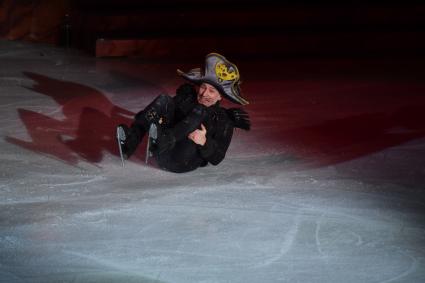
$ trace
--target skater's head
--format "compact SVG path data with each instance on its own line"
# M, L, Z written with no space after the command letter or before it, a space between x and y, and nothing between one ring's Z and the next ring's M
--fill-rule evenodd
M209 107L216 104L216 103L222 99L222 97L220 93L213 85L206 83L202 83L199 87L197 93L197 97L198 103L203 105L207 107Z
M187 73L177 70L180 75L185 79L200 86L203 84L211 85L217 90L220 95L235 103L243 105L249 104L241 95L240 84L241 84L239 71L235 64L231 63L222 55L215 53L209 53L206 57L204 73L200 68L192 69Z

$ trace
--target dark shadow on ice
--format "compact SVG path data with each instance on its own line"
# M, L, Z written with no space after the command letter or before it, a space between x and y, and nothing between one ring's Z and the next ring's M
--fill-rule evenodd
M18 109L19 115L32 141L27 141L7 136L7 141L27 149L52 156L73 165L77 164L79 160L85 160L92 163L99 163L103 158L104 152L108 152L118 156L118 152L115 141L115 126L120 123L130 124L134 113L113 104L106 96L96 89L77 83L50 78L36 73L24 72L26 76L32 79L36 83L29 89L50 97L59 105L59 113L64 117L55 118L26 109Z
M403 81L376 81L374 77L357 80L350 78L343 80L331 76L314 80L261 80L256 83L247 84L245 90L253 103L246 108L252 117L253 127L251 132L241 135L241 139L232 141L235 145L233 150L240 150L239 155L262 156L271 156L283 153L276 162L285 162L296 166L310 164L315 167L336 164L369 155L425 136L425 86L422 82L414 81L407 83ZM27 141L7 136L7 141L31 150L52 156L71 164L77 164L80 159L95 163L101 162L106 151L118 156L114 134L116 125L120 123L130 123L134 114L112 103L106 96L96 89L73 82L59 80L26 71L25 75L36 83L30 89L51 98L60 105L58 113L64 117L42 114L26 109L17 109L31 139ZM122 72L113 73L119 82L125 79L126 74ZM138 81L130 75L127 82L135 88ZM161 89L151 84L145 84L149 91L156 92ZM143 159L143 144L136 156ZM115 86L119 88L126 85L120 83Z

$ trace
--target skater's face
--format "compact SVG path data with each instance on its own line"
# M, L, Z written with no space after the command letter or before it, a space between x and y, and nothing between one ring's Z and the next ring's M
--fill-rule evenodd
M221 95L215 87L207 83L202 83L199 88L197 97L198 103L203 105L209 107L215 104L222 99Z

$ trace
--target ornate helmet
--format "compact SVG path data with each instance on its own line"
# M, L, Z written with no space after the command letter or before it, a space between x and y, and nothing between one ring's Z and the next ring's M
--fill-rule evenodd
M249 104L249 102L240 96L240 76L237 67L223 56L216 53L211 53L206 56L204 75L202 74L200 68L192 69L187 74L178 69L177 73L190 82L197 84L207 83L213 85L220 93L222 95L235 103L243 105Z

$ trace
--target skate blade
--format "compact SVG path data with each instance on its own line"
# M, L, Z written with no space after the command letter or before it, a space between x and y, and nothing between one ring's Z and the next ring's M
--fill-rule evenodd
M153 154L150 150L150 148L152 141L157 139L157 127L156 125L152 123L150 126L148 134L148 137L146 151L145 160L145 164L148 164L149 158L153 156Z
M120 157L121 159L122 167L124 167L124 158L121 146L122 136L123 132L122 128L118 127L117 126L116 135L117 145L118 145Z

